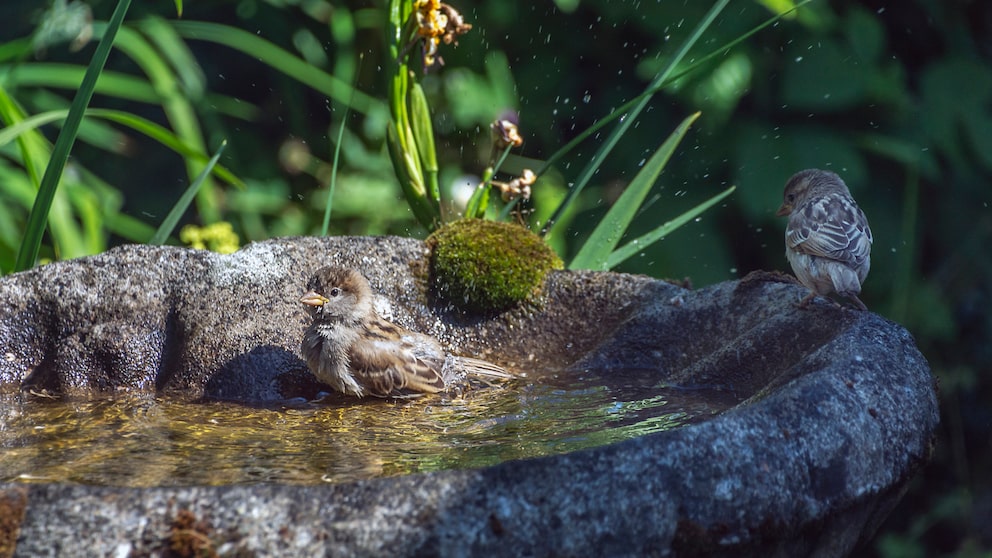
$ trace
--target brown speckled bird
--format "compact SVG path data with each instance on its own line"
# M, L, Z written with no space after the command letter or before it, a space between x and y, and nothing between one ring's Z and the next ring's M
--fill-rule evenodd
M306 293L300 300L309 310L312 320L303 337L301 352L310 369L317 379L341 393L358 397L366 396L404 398L443 391L465 380L470 375L492 378L507 379L512 377L500 367L478 359L448 355L433 337L407 330L380 317L373 306L373 294L367 279L355 269L328 266L320 269L309 279Z
M856 203L842 179L833 172L816 169L808 169L797 173L789 179L784 189L783 202L776 215L789 217L785 233L786 255L796 276L801 283L813 291L799 303L804 307L817 295L826 296L833 291L853 301L860 310L867 309L858 296L870 268L870 252L873 239L866 216Z

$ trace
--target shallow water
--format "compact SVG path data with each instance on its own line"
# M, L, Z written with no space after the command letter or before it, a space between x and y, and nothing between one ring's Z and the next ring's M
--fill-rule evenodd
M592 375L562 383L551 377L542 382L476 390L460 397L433 397L404 402L373 400L355 401L334 396L316 401L289 401L263 408L223 402L194 403L146 395L120 395L84 400L46 400L24 395L0 395L0 482L62 482L117 486L215 485L269 482L299 484L339 482L437 470L486 466L507 460L555 454L593 447L705 420L739 403L739 398L729 390L708 387L688 388L660 385L649 371L628 371L606 379Z

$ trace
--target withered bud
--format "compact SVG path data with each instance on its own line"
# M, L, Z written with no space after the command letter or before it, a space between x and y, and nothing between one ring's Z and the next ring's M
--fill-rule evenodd
M515 178L508 183L496 182L492 183L500 189L502 201L508 201L518 198L529 200L532 191L531 188L538 176L529 169L524 169L520 177Z
M442 40L446 44L457 44L457 36L467 33L473 25L465 23L463 16L453 7L437 0L417 0L414 5L416 11L417 33L424 41L423 50L423 63L426 70L443 65L443 59L437 55L437 48Z
M522 145L523 141L516 124L509 120L502 119L494 121L491 125L491 130L495 146L499 150L505 149L509 146L518 147Z
M445 3L441 3L440 10L446 17L446 23L442 37L445 44L457 44L457 36L465 34L472 29L472 25L465 22L463 16L453 7Z

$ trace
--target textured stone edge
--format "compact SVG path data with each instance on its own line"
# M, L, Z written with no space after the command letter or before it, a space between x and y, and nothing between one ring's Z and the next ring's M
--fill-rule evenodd
M907 333L879 327L885 321L875 315L860 321L835 342L852 335L904 345L900 370L877 370L868 362L858 370L843 362L827 366L823 373L800 376L766 398L708 421L607 446L563 455L510 462L479 470L449 471L325 486L279 486L273 485L128 489L61 485L29 485L17 554L59 554L69 548L86 548L94 554L160 551L170 540L169 528L180 510L187 510L209 527L207 537L224 553L332 553L344 556L399 555L602 555L612 553L670 555L768 555L770 542L776 555L842 556L867 539L899 498L901 486L930 456L938 410L931 376ZM849 409L866 374L889 376L875 379L902 384L896 395L862 411L878 427L865 429L861 420L835 420L829 410ZM818 400L828 419L789 413L811 399ZM907 417L904 398L921 398L927 402ZM24 485L5 485L0 490L8 498L25 489ZM868 438L847 451L843 445L860 434ZM818 500L795 499L794 494L818 494ZM825 443L816 437L838 440L840 445ZM863 526L852 532L845 522Z
M52 485L6 485L0 488L14 519L7 533L19 530L18 555L56 554L82 548L93 554L113 554L123 550L153 553L169 541L170 527L182 510L190 511L220 550L266 553L332 550L343 555L411 554L547 554L598 555L612 552L693 555L745 555L773 542L781 555L809 554L842 555L868 537L897 499L899 487L928 458L937 421L936 395L927 366L908 333L876 315L853 313L847 328L827 345L844 353L845 345L868 340L897 357L896 365L884 367L849 350L847 358L830 362L814 353L798 370L784 373L780 389L707 422L583 452L504 464L475 471L451 471L320 487L256 486L129 489ZM663 305L691 304L695 297L686 293L684 301L668 300L660 283L644 279L643 294ZM794 294L796 287L771 283L760 286L773 294ZM735 288L724 283L698 292L723 289L721 296L731 298ZM858 526L856 539L841 527L845 521ZM796 499L797 493L817 496L808 500ZM847 482L857 469L859 483ZM321 247L334 243L307 241Z

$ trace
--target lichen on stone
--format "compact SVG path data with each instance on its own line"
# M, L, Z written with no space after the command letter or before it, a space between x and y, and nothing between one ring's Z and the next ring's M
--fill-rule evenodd
M453 222L433 233L426 241L431 251L430 262L431 287L435 296L461 310L485 314L507 309L538 293L548 272L554 269L563 269L563 262L539 236L521 226L472 218Z

